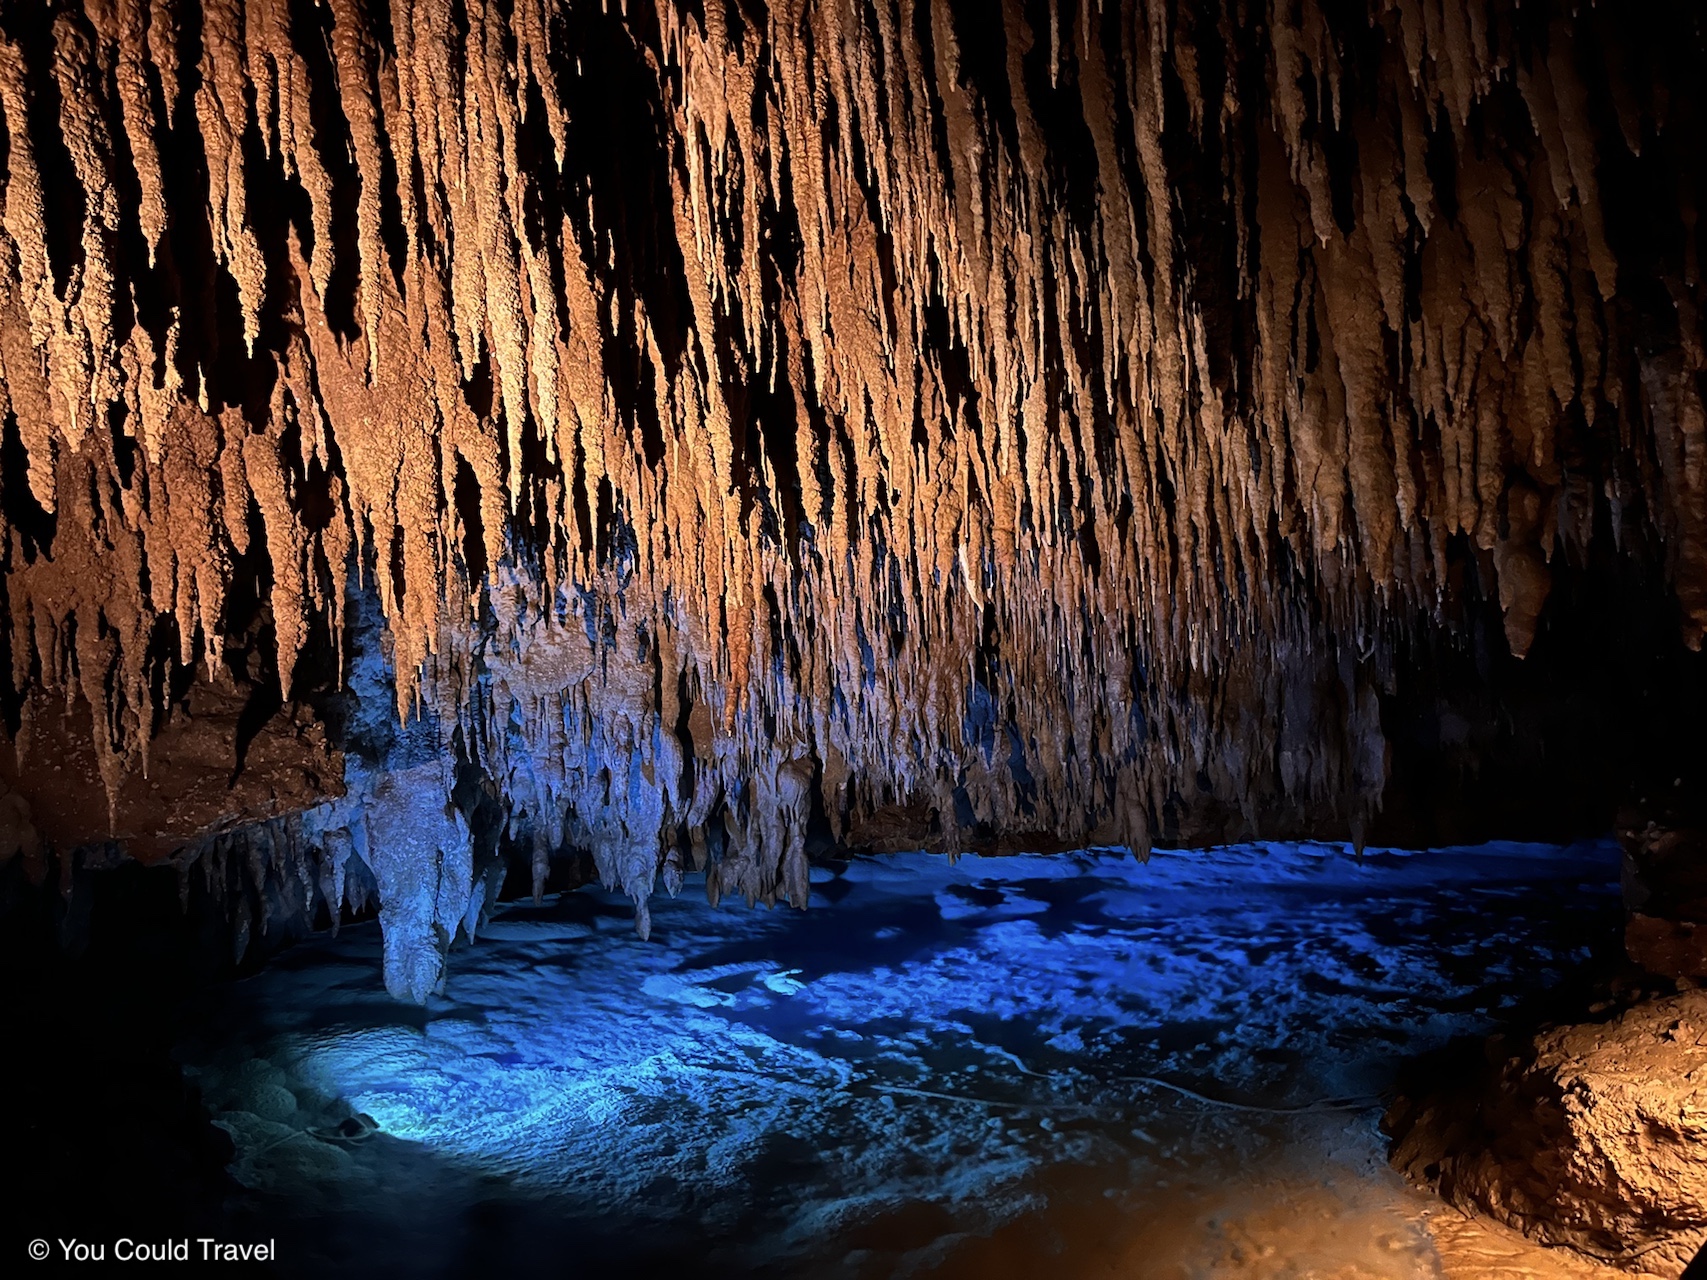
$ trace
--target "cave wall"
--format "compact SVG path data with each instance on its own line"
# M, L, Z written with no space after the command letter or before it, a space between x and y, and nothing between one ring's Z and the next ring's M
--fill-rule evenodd
M211 687L227 687L237 754L287 723L349 731L351 647L365 645L394 713L432 739L405 762L321 743L301 795L258 768L257 796L215 801L152 838L197 851L241 823L290 824L312 856L338 863L375 829L417 852L370 870L398 896L430 865L459 887L407 927L426 939L478 905L475 807L545 880L554 851L579 847L637 903L698 865L715 897L805 903L810 830L845 843L959 848L1370 830L1386 797L1425 811L1442 775L1569 760L1594 777L1596 726L1617 725L1659 757L1690 740L1691 706L1662 692L1679 671L1696 701L1707 608L1707 345L1698 286L1707 49L1696 8L1422 0L1102 4L632 0L625 6L484 0L0 0L0 478L13 797L55 786L29 762L79 726L109 811L94 840L131 833L125 796ZM1585 689L1587 724L1553 725L1544 708ZM371 597L380 637L356 641L350 610Z

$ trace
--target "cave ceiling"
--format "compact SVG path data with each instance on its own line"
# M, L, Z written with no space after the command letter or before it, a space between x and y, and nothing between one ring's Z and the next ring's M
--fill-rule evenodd
M443 801L469 767L542 850L575 842L637 903L717 845L711 893L805 903L805 826L820 813L837 837L918 810L950 851L982 831L1149 847L1179 793L1212 793L1252 831L1272 812L1331 812L1359 834L1381 800L1390 755L1379 711L1399 665L1463 638L1466 573L1496 610L1507 658L1531 651L1556 581L1599 543L1662 585L1673 642L1696 651L1707 628L1707 333L1700 316L1703 36L1694 6L1410 0L931 4L920 0L628 0L626 6L534 0L5 0L0 3L0 398L9 732L21 762L48 724L78 716L109 808L189 702L185 682L229 686L233 647L288 702L315 666L348 675L351 600L376 596L398 723L428 723L437 760L351 783L395 839L447 859L468 824ZM262 618L240 644L234 599Z

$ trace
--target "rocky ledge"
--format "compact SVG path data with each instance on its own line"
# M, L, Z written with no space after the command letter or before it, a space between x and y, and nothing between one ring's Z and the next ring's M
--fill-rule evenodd
M1553 1028L1519 1043L1502 1036L1487 1040L1482 1071L1453 1077L1465 1082L1448 1090L1399 1097L1385 1117L1395 1167L1461 1209L1493 1218L1545 1244L1565 1246L1637 1274L1677 1278L1707 1245L1707 991L1693 989L1636 1004L1604 1022Z

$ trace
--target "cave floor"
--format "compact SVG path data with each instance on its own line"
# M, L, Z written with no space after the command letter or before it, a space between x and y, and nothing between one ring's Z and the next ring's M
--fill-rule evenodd
M690 1274L1075 1276L1568 1277L1594 1273L1501 1233L1483 1230L1406 1185L1385 1165L1380 1098L1405 1060L1541 999L1617 931L1617 847L1497 845L1417 853L1274 844L1156 855L1147 865L1114 853L948 860L924 854L861 858L816 869L810 910L709 908L690 883L680 899L654 902L652 941L638 940L627 900L593 889L500 909L477 944L454 949L446 992L423 1010L390 1003L380 982L378 929L368 925L294 947L259 975L217 990L179 1055L238 1149L231 1229L275 1236L283 1274L506 1275ZM355 1112L373 1117L380 1131L353 1143L333 1131Z

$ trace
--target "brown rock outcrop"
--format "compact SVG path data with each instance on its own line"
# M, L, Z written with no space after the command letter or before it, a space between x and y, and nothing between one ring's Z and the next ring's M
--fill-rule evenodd
M254 731L244 733L239 722L246 702L227 681L195 683L180 709L167 719L152 739L149 768L124 774L112 806L102 782L87 707L78 702L63 714L37 718L26 751L0 751L0 783L26 805L35 846L25 851L26 862L53 849L68 855L83 846L116 843L139 862L155 862L208 837L311 808L344 793L342 756L327 744L325 729L304 706L288 706Z
M1485 1214L1544 1243L1570 1247L1639 1274L1676 1278L1707 1243L1707 992L1692 991L1638 1005L1607 1022L1554 1029L1516 1050L1499 1040L1491 1042L1488 1069L1482 1078L1448 1094L1400 1099L1383 1122L1395 1138L1393 1163L1410 1177L1468 1211Z

